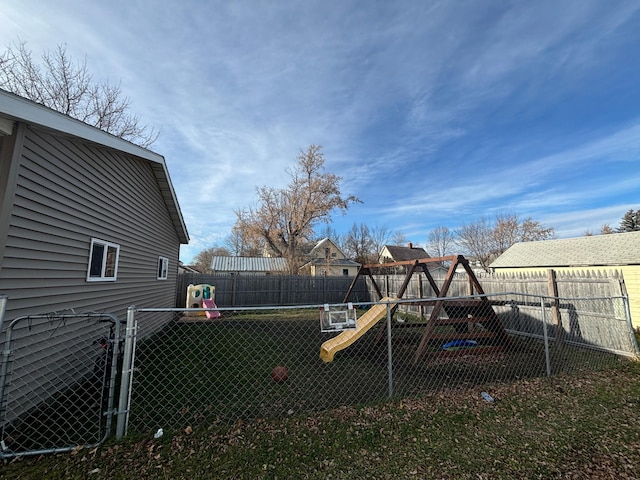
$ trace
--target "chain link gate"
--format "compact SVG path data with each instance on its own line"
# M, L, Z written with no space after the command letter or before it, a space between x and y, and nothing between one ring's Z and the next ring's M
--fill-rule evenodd
M115 315L103 313L76 313L68 312L18 317L6 328L0 375L0 458L70 451L80 447L92 447L103 443L111 432L119 365L122 359L123 342L120 322Z

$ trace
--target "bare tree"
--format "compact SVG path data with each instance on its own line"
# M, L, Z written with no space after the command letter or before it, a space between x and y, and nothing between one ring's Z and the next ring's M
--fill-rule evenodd
M443 257L448 255L455 242L455 232L444 226L439 226L428 233L428 242L426 247L429 254L435 257Z
M392 236L390 240L391 244L401 246L399 245L404 245L408 243L408 241L404 233L399 231L395 231Z
M389 242L391 237L391 233L386 226L381 226L377 225L370 228L370 230L372 241L372 257L369 263L377 263L383 248Z
M354 223L350 230L343 236L344 253L350 258L360 263L365 264L377 263L381 251L384 245L389 241L390 234L386 226L377 226L370 227L365 224L358 224Z
M197 270L203 273L209 273L211 270L213 256L229 256L230 254L229 250L223 247L212 247L199 252L196 256L192 264Z
M546 227L539 222L529 217L520 222L519 229L520 237L516 241L522 242L531 241L535 241L551 239L555 236L555 229L552 227Z
M236 256L262 256L264 251L264 242L259 238L254 235L250 235L250 232L244 231L236 224L232 229L230 234L225 238L224 243L229 250L231 255Z
M519 241L522 236L521 222L516 214L498 214L495 218L492 228L491 238L493 245L490 245L490 253L498 255L505 252L510 246Z
M342 235L340 235L332 225L326 224L315 236L316 243L324 238L328 238L334 242L341 250L343 250L342 239Z
M130 113L131 99L122 96L120 85L115 86L105 82L94 83L85 61L74 63L68 54L64 45L59 45L54 52L44 51L40 63L34 59L31 51L27 49L26 42L9 45L0 56L0 88L9 91L84 122L119 137L146 148L153 144L160 134L154 130L142 125L138 117Z
M480 263L482 267L488 270L488 266L492 257L493 234L492 227L489 220L485 217L482 217L474 223L462 225L456 232L457 243L465 253L473 257Z
M365 224L359 224L354 223L350 230L344 235L343 239L344 251L347 256L357 262L362 263L369 263L371 257L371 253L373 249L373 241L371 237L371 233L369 227Z
M615 231L609 224L603 224L600 229L600 235L612 234L616 232Z
M319 222L328 222L333 211L337 209L344 213L351 204L360 200L353 196L343 197L340 191L340 176L324 172L324 158L320 146L310 145L306 151L301 151L298 156L297 163L293 170L287 172L292 179L286 188L280 189L265 186L257 188L258 204L254 207L236 211L237 220L235 225L250 237L262 238L266 246L274 255L287 258L290 273L296 273L302 262L300 246L312 240L314 228Z
M492 221L484 216L474 223L462 226L456 231L457 243L464 251L475 258L486 271L491 261L508 249L513 244L519 242L542 240L553 238L555 229L545 227L539 222L530 218L522 220L515 214L500 214Z
M492 253L497 256L505 252L513 244L519 242L542 240L552 238L554 234L554 229L545 227L538 221L534 220L530 217L522 220L513 212L508 214L501 214L496 216L493 225L493 240Z

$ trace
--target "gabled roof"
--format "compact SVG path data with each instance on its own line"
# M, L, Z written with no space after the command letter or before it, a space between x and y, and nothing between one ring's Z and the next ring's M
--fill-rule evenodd
M181 243L186 244L190 241L185 223L169 176L164 157L156 153L103 131L97 128L12 93L0 89L0 118L13 122L17 121L36 126L69 137L73 137L134 156L149 162L151 166L158 183L160 191Z
M386 248L394 262L395 261L402 261L429 258L429 256L425 250L421 247L388 245L383 246L383 250Z
M189 273L194 273L198 274L201 273L200 271L193 267L189 265L185 265L183 262L179 261L178 266L180 270L181 268L184 272Z
M278 257L247 257L225 256L212 256L211 269L215 272L281 272L286 273L288 266L286 258Z
M640 265L640 232L633 232L582 237L517 243L512 246L493 262L490 267L494 268L533 267L580 267L605 266Z
M315 252L321 248L323 248L326 243L328 242L332 244L335 248L337 250L343 253L337 245L330 238L326 237L317 242L313 248L309 251L308 255L312 256Z

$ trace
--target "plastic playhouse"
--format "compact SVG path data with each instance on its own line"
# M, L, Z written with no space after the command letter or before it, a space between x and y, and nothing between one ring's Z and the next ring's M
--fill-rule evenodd
M217 318L221 316L214 301L215 297L215 286L207 284L200 284L196 285L190 284L187 288L186 308L202 308L213 309L200 312L188 312L188 315L197 316L205 316L208 318Z

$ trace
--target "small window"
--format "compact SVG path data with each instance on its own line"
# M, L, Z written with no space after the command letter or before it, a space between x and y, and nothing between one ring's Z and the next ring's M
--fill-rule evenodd
M168 262L169 264L168 258L164 257L158 257L157 276L157 280L167 280L168 274Z
M115 281L117 277L117 273L119 253L119 245L96 239L92 239L91 242L89 262L87 277L87 281Z
M344 276L348 276L349 274L349 270L347 269L343 269L343 271L342 271Z

